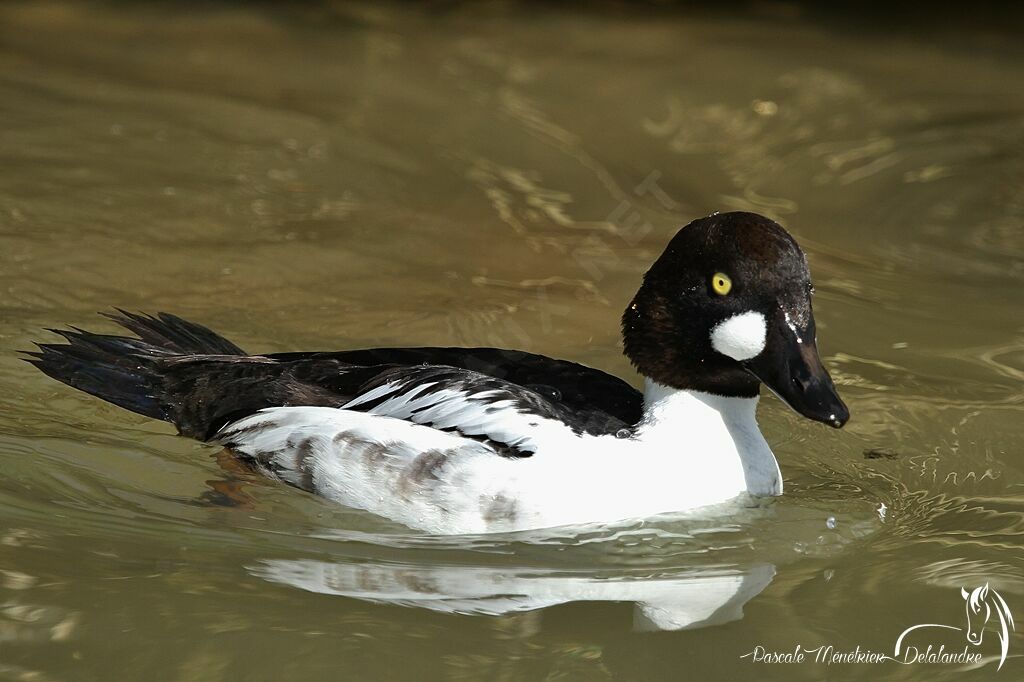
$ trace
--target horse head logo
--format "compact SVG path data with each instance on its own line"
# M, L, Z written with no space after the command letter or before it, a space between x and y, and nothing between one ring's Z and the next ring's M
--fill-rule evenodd
M964 600L967 620L966 635L968 642L974 645L982 644L985 628L994 612L999 620L997 633L1000 639L1001 651L1000 669L1006 657L1009 641L1009 632L1015 628L1011 612L1002 597L987 584L969 591L961 586L961 594Z
M985 631L994 613L997 621L995 628L1000 641L1001 655L997 670L1001 669L1007 655L1009 643L1009 633L1016 628L1009 608L1001 596L987 584L970 590L961 587L961 595L965 602L967 623L965 628L945 624L927 623L912 626L903 631L897 639L895 646L895 655L899 656L904 649L903 644L904 640L911 632L925 628L934 628L961 631L965 632L968 643L976 646L982 643Z

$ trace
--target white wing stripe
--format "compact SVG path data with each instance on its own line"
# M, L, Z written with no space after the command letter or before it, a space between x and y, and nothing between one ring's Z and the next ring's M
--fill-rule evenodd
M517 409L514 400L500 397L504 392L493 389L472 393L451 389L441 389L426 395L421 394L438 382L426 382L410 387L398 380L375 388L343 405L342 409L356 408L382 398L386 399L364 412L410 421L417 424L429 425L439 429L454 429L466 435L482 435L492 440L530 451L538 451L541 440L575 438L572 430L562 422L523 412Z
M401 386L401 382L389 382L354 398L341 407L343 409L350 409L393 393L399 390ZM393 397L389 401L397 400L402 401L410 400L414 398L425 390L436 384L436 382L426 382L410 388L408 392Z

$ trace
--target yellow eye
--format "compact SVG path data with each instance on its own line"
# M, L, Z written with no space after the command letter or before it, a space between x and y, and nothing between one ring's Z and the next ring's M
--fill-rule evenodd
M712 280L712 287L715 292L720 295L727 295L730 291L732 287L731 279L723 273L714 273Z

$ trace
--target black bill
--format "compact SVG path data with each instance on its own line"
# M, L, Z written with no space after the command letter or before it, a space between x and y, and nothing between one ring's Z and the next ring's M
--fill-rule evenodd
M829 374L822 364L816 346L813 318L805 329L792 329L783 318L775 320L772 328L768 329L766 347L756 358L743 363L745 368L764 383L772 392L798 413L810 419L824 423L839 429L849 420L849 411L839 396Z

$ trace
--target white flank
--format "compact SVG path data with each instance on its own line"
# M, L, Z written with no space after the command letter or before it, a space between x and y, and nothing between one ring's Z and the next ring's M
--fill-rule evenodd
M766 333L766 324L764 316L760 312L748 311L729 318L720 323L713 328L710 335L712 347L718 352L738 361L748 360L760 354L765 347Z
M441 392L419 399L416 392L391 399L374 409L388 409L395 417L327 407L273 407L226 426L215 439L254 459L267 473L348 506L365 509L398 522L438 534L497 532L649 517L659 513L685 511L730 500L745 492L760 495L781 495L782 482L776 461L755 423L756 399L730 398L673 389L648 381L645 393L645 418L631 438L577 435L560 422L522 413L510 407L487 414L487 402ZM446 432L396 416L408 414L409 418L428 419L439 427L450 423L469 433L525 432L522 442L537 450L531 457L513 458L499 456L490 446L455 432Z

